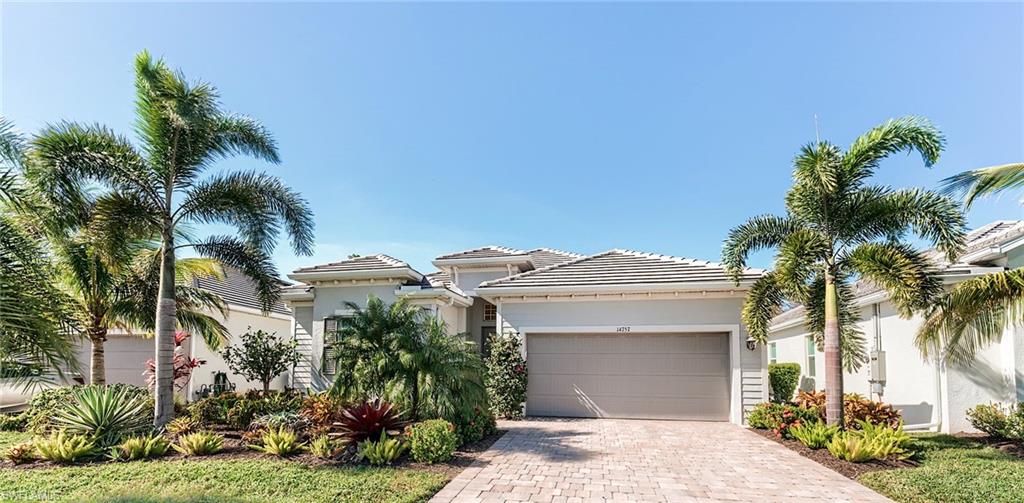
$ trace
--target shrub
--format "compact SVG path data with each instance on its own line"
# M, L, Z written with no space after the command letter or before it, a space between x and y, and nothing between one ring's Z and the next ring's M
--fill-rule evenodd
M211 432L197 432L181 436L178 440L178 443L173 445L173 449L186 456L204 456L213 454L220 451L223 446L223 437Z
M59 431L47 437L38 437L32 441L42 459L59 463L71 463L81 459L95 456L99 453L99 449L94 442L84 435L70 435L63 431Z
M111 458L120 460L121 459L129 461L163 456L167 452L170 447L170 442L161 435L153 434L143 436L134 436L126 439L119 445L113 448Z
M402 414L391 404L377 399L345 408L342 413L342 419L334 425L341 431L337 435L345 438L352 442L358 442L383 436L400 434L407 421L402 419Z
M303 400L300 412L309 422L311 431L316 434L326 433L330 428L332 424L341 420L344 403L341 399L327 392L307 395Z
M379 440L376 441L366 440L358 444L358 458L367 460L371 465L388 465L395 461L403 454L407 447L400 438L388 438L386 432L382 431Z
M814 421L795 426L789 429L790 435L806 446L812 449L819 449L826 446L830 442L832 438L839 430L838 425L828 426L824 423L820 421Z
M440 419L435 419L417 423L407 428L407 435L410 441L410 451L414 460L430 464L450 460L458 444L458 436L453 425L447 421Z
M295 412L276 412L278 413L266 414L258 417L253 420L250 425L250 429L260 429L271 430L285 428L297 433L305 431L309 426L309 420L304 416Z
M20 414L0 414L0 431L21 431L25 429L27 422L28 416L25 412Z
M36 447L30 442L26 442L24 443L16 444L11 446L4 451L3 457L15 465L24 464L33 461L36 457Z
M895 428L902 420L900 413L890 404L870 400L858 394L844 394L844 428L849 429L855 429L859 427L859 422L864 421L876 424L883 424ZM793 403L802 408L816 410L822 421L827 421L825 404L826 396L823 391L814 391L810 392L800 391Z
M71 386L47 389L35 394L29 402L28 407L24 413L26 422L25 430L36 434L45 434L60 428L54 421L57 411L73 400L75 391L93 389L102 389L123 390L127 397L141 397L145 402L145 415L151 416L153 404L152 397L148 390L135 386L120 383L107 385Z
M993 437L1017 440L1024 440L1024 402L1017 404L1016 408L1008 407L998 403L980 404L968 410L966 414L973 427Z
M270 429L261 436L261 444L250 446L255 450L280 457L284 457L296 454L302 450L303 446L298 437L293 431L283 427L279 427Z
M137 433L147 428L150 416L147 412L146 400L139 396L133 396L126 388L102 387L89 387L73 390L71 400L62 407L57 409L54 421L72 434L86 435L95 440L98 447L104 448L119 443L123 436Z
M343 452L343 446L326 435L320 435L310 440L309 449L310 453L315 456L322 459L331 459L336 458Z
M860 430L849 430L835 434L827 446L830 453L840 459L856 463L872 460L897 459L906 459L913 453L908 449L912 438L903 431L902 423L898 424L895 428L863 421L859 421Z
M861 438L851 435L847 432L840 432L834 436L827 446L828 451L835 457L839 459L855 463L859 463L874 459L873 455L866 441Z
M526 362L523 358L520 338L516 336L507 336L494 334L489 338L489 353L485 360L486 369L485 383L491 409L497 417L514 419L522 417L527 389L527 371Z
M242 342L241 346L229 346L222 351L221 355L228 366L233 372L244 377L248 380L261 382L264 394L269 392L270 383L273 379L286 371L299 361L300 355L297 349L297 341L289 341L277 339L276 334L268 333L262 330L251 331L251 329L241 336Z
M472 416L465 418L461 418L455 423L456 431L459 437L460 444L473 443L493 434L497 431L496 423L494 415L489 408L481 407L475 407Z
M166 430L172 437L176 437L198 431L202 428L202 422L194 417L186 415L178 417L170 421L166 426Z
M795 363L777 363L768 365L769 380L772 398L772 402L783 403L787 402L793 398L793 394L799 383L801 370L799 364Z
M790 404L780 404L767 402L758 404L748 415L747 420L749 426L758 429L771 429L777 436L790 438L789 431L792 427L819 420L815 411L801 408Z
M298 412L302 406L303 396L294 392L276 392L262 393L258 391L251 391L244 394L232 393L223 393L198 400L189 406L188 411L190 416L198 420L205 425L225 425L240 429L248 429L255 418L264 415L286 412Z

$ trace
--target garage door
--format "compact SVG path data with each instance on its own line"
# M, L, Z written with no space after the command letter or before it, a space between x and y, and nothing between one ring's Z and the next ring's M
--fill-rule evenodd
M678 419L727 421L729 417L729 346L727 334L531 334L527 334L528 386L527 414L538 416Z

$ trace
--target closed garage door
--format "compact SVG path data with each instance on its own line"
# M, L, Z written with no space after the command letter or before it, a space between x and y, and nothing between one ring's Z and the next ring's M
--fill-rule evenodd
M527 354L529 374L527 414L538 416L677 419L727 421L729 417L729 346L727 334L527 334Z

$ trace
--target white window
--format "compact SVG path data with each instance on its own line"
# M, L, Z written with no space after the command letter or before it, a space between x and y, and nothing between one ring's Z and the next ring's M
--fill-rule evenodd
M777 363L777 345L774 341L768 344L768 356L769 364L773 364Z
M806 367L804 371L804 374L809 377L815 377L816 361L816 355L817 347L813 336L806 336Z
M496 305L489 303L484 305L483 321L496 321L497 317L497 312Z
M334 348L338 338L338 332L342 327L341 325L342 317L324 318L324 346L321 364L321 373L325 376L333 376L336 372L336 360L334 357Z

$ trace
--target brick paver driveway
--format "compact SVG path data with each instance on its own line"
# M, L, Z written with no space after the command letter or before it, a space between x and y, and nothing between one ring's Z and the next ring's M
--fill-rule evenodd
M888 500L869 489L754 433L728 423L620 420L554 419L502 423L501 428L510 430L430 501L437 502L508 501L569 502L602 501L783 501L787 502L822 501L879 502Z

